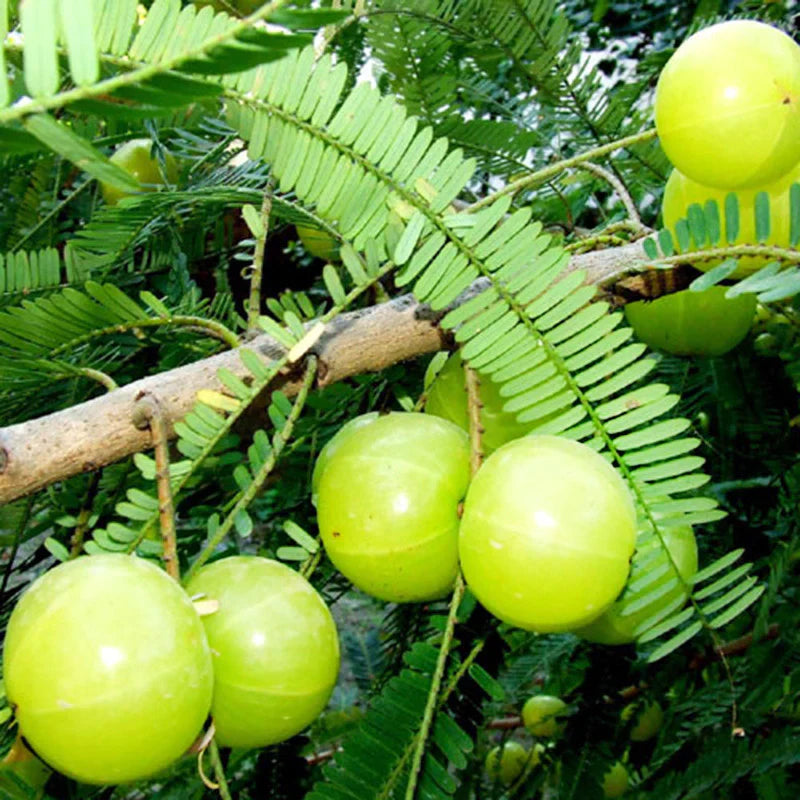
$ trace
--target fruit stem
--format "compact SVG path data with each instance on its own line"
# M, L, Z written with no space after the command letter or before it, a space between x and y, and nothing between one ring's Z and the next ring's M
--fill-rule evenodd
M250 278L250 290L247 315L249 331L259 329L258 322L261 306L261 289L263 273L265 246L269 230L269 224L272 207L274 184L273 180L270 176L265 189L260 212L260 229L256 238L253 263Z

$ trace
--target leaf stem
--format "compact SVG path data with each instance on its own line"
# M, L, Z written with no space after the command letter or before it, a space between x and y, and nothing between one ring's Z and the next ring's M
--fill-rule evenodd
M189 580L208 559L234 526L236 517L239 512L246 509L256 496L275 466L286 444L290 438L295 424L303 409L317 373L317 360L315 356L310 356L308 361L302 385L284 425L274 437L272 451L254 477L252 482L230 511L225 519L197 557L185 576L185 581Z
M274 187L273 178L269 178L262 201L260 213L261 230L256 239L253 264L250 279L250 290L247 315L248 321L248 330L257 330L261 306L261 291L266 240L268 235Z
M509 194L514 194L531 186L542 182L572 167L583 165L587 161L602 157L617 150L629 147L633 145L645 142L656 137L656 131L654 127L646 130L582 152L570 158L561 160L510 183L496 192L488 195L467 208L467 212L474 212L495 202L499 197Z
M414 800L420 771L426 748L426 744L438 703L438 697L445 671L447 660L453 641L458 609L464 594L465 586L462 576L459 571L451 600L446 624L430 688L424 713L413 756L410 775L405 794L405 800Z

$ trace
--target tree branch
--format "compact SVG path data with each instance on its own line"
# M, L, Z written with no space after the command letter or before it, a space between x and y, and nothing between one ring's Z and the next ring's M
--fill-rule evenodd
M219 369L226 368L245 381L251 376L240 360L238 348L167 372L150 376L73 407L36 419L0 429L0 503L6 503L79 473L94 470L153 446L149 431L137 429L130 419L133 407L144 395L156 396L173 437L173 425L191 410L199 389L225 390L216 376ZM386 303L341 315L329 324L313 351L319 358L318 389L357 374L381 370L399 362L448 347L448 339L436 323L442 317L419 303L409 294ZM604 286L619 276L642 269L649 263L640 242L621 247L572 257L567 270L586 269L588 283ZM282 348L269 336L261 335L242 345L269 361L283 354ZM270 390L279 389L288 395L297 394L303 381L301 373L284 374ZM482 278L461 297L461 303L486 285Z

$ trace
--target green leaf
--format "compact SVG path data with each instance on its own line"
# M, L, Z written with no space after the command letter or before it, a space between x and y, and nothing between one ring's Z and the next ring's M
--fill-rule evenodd
M59 0L58 4L59 16L67 50L71 74L74 81L79 87L92 84L98 80L99 72L98 50L95 38L94 2L85 0Z
M319 542L310 535L302 528L291 520L286 520L283 525L284 532L294 541L308 553L312 554L317 552L319 548Z
M469 673L472 678L493 700L500 701L505 700L506 692L502 685L491 676L487 671L477 664L472 664L469 669Z
M761 191L756 194L754 206L755 227L756 241L763 244L769 238L770 232L770 207L769 194L765 191Z
M242 208L243 216L248 227L255 238L260 239L264 238L266 232L259 212L252 204L245 204Z
M140 190L141 186L133 176L109 161L87 141L75 133L63 123L56 120L46 114L37 114L26 118L24 125L28 131L50 148L80 168L99 180L123 191L132 192Z
M394 251L393 260L398 266L402 266L410 257L414 250L427 223L427 218L422 211L417 211L410 219Z
M19 12L24 42L23 62L25 82L30 95L37 98L55 94L59 86L59 79L57 57L57 29L58 17L56 0L25 0L20 6Z
M45 547L58 561L63 562L67 561L69 558L69 552L65 546L60 542L52 537L47 537L44 542Z
M247 538L253 533L253 521L246 509L240 509L236 514L234 518L234 523L237 533L243 538Z
M695 622L660 646L648 656L647 663L653 663L665 657L676 650L683 644L691 639L701 630L702 626L700 622Z

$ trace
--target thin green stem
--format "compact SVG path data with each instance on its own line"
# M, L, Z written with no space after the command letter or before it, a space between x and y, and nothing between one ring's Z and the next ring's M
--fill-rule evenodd
M209 540L188 571L185 577L185 582L189 581L197 571L208 559L234 526L238 513L246 509L254 499L274 468L292 433L294 426L302 411L315 379L317 370L317 360L315 356L309 357L302 385L296 397L291 411L284 425L274 438L272 451L255 476L251 483L214 534Z
M795 264L800 264L800 251L769 245L759 245L741 244L694 251L662 257L652 263L652 266L684 264L690 262L717 260L745 256L751 256L764 257L772 260Z
M218 786L218 790L223 800L232 800L232 796L229 788L220 756L218 746L215 738L212 738L209 744L208 750L213 770Z
M85 377L89 378L101 384L109 391L113 391L119 387L115 380L108 374L94 368L85 367L79 369L78 372Z
M599 177L607 182L616 192L624 206L628 216L628 221L634 226L636 230L641 230L643 227L640 216L627 188L621 179L616 175L606 168L592 162L587 162L580 164L580 169L587 171Z
M593 148L535 171L524 177L510 183L496 192L488 195L467 208L467 212L474 212L495 202L499 197L509 194L514 194L531 186L542 182L559 174L569 168L579 166L618 150L656 138L656 132L655 127L642 132Z
M260 216L261 229L257 234L254 252L254 259L250 276L250 289L247 314L248 322L248 329L253 330L258 327L258 319L260 315L261 303L261 290L266 240L268 235L274 187L273 178L269 178L262 201Z
M79 194L92 185L93 179L85 181L67 195L59 202L32 227L25 234L20 240L15 243L11 249L13 253L20 251L25 243L52 220L58 217L62 210L68 206Z
M420 771L426 748L427 739L431 729L439 698L439 693L444 677L447 661L453 641L458 609L465 591L465 584L459 572L451 600L446 624L428 696L421 726L417 738L408 782L405 795L405 800L414 800Z
M53 358L64 352L101 336L130 332L137 329L167 326L171 325L188 328L206 333L212 337L223 342L231 348L239 347L240 342L238 336L225 326L216 321L191 315L176 315L167 317L147 317L137 320L132 320L92 331L62 344L50 351L46 357Z

